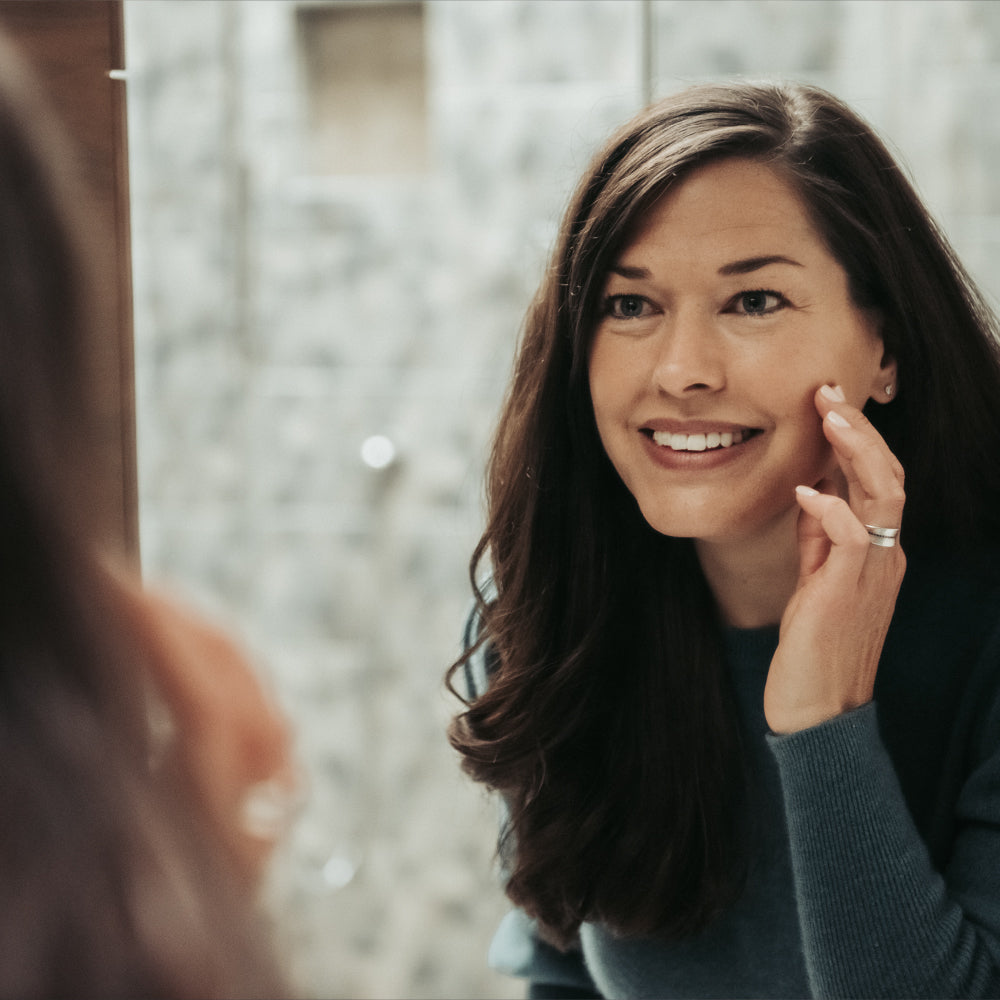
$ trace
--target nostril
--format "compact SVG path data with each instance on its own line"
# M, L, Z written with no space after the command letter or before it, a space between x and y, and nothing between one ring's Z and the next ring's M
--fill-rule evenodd
M696 382L681 386L680 391L682 393L713 391L713 386L708 383L702 382ZM673 395L673 390L661 381L659 388L660 392L667 395Z

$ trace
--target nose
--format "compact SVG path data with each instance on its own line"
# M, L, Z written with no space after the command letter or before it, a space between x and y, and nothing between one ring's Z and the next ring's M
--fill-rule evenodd
M709 319L691 311L666 317L659 335L660 341L653 376L656 390L670 396L681 397L700 392L715 392L725 387L725 368L723 346Z

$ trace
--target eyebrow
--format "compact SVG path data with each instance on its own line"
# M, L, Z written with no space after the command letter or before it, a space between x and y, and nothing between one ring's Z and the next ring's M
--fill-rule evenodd
M721 267L718 273L725 276L747 274L773 264L783 264L798 267L804 266L799 262L781 255L772 255L744 259L732 262Z
M805 266L799 262L782 255L768 255L743 259L731 262L719 268L718 273L724 276L741 275L751 273L773 264L783 264L798 267ZM651 278L652 274L647 268L616 264L610 268L611 272L629 280L642 280Z
M647 268L629 266L622 264L615 264L610 269L611 272L629 280L642 280L651 278L651 273Z

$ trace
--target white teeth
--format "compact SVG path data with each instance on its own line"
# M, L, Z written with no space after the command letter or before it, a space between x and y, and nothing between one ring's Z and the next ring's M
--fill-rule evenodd
M652 432L652 438L657 445L670 448L675 451L687 451L698 452L720 448L727 448L740 443L744 440L744 433L741 429L733 432L715 432L686 435L682 434L658 431Z

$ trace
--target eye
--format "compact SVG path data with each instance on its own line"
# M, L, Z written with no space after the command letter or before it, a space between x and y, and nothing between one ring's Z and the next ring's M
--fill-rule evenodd
M634 319L644 317L649 312L649 302L640 295L632 294L620 294L607 297L604 304L604 314L616 319Z
M736 296L731 305L731 310L737 313L750 316L761 316L771 314L785 307L788 303L784 296L775 291L762 289L743 292Z

